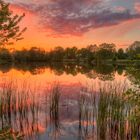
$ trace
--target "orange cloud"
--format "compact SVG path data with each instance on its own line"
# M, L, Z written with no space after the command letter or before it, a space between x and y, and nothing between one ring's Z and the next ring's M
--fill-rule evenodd
M11 8L14 13L19 14L25 13L26 16L24 18L21 23L21 27L26 27L28 28L26 32L24 34L24 40L18 41L20 42L15 43L15 45L10 47L18 49L25 48L29 48L34 46L43 48L47 50L53 49L56 46L70 47L74 46L81 47L85 47L90 44L99 44L105 42L112 43L116 43L116 45L125 47L126 49L127 45L122 45L125 44L130 44L134 41L136 40L140 40L140 28L139 24L140 20L139 18L129 18L129 14L125 13L125 18L124 20L123 13L121 16L117 14L108 18L105 16L104 18L98 17L96 19L100 18L98 24L102 24L102 22L104 26L93 28L88 28L91 30L79 30L85 33L81 36L75 33L77 33L82 33L80 32L75 32L74 28L78 26L81 28L79 29L85 28L87 29L90 25L91 24L87 24L87 26L85 26L88 21L93 21L95 20L90 20L89 17L85 17L86 21L82 20L82 18L73 20L69 19L64 19L65 22L63 23L56 18L55 15L51 15L50 23L53 21L53 25L51 23L49 28L47 24L46 25L47 15L45 19L44 14L42 14L43 18L42 19L41 14L37 13L34 11L30 10L26 7L25 7L18 5L13 4L12 3ZM126 10L122 7L118 7L117 12L122 13ZM56 32L51 29L56 29L60 31L61 34L56 34L54 33ZM63 34L63 28L65 32L69 32L72 34L69 35ZM114 25L114 18L119 20L116 20L120 22ZM114 26L110 26L111 24L108 23L109 20ZM139 3L135 4L135 8L137 7L138 9L138 4ZM61 24L64 25L61 29ZM72 17L74 16L72 15L68 15ZM55 24L54 23L58 23L57 25ZM71 12L70 10L67 12ZM84 26L80 26L84 24ZM67 21L70 20L70 22ZM113 17L116 16L115 18ZM46 26L41 26L44 25Z

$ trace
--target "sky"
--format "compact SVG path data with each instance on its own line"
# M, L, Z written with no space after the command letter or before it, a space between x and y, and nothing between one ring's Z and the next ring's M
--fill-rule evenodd
M29 29L23 34L24 40L14 43L14 47L18 49L23 48L29 48L34 46L46 49L46 50L50 50L57 46L68 47L77 46L78 48L85 47L91 44L100 44L105 42L108 43L115 43L119 49L120 47L124 48L127 47L136 40L140 40L140 0L4 0L11 4L11 9L13 13L21 15L23 13L25 13L25 17L20 24L21 28L26 27Z

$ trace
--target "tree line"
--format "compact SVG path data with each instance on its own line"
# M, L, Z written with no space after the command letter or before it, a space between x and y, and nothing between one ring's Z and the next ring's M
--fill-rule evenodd
M2 0L0 0L0 63L7 62L49 62L56 61L60 62L64 61L77 62L93 62L93 61L97 63L102 61L109 60L113 61L120 60L139 60L140 58L140 41L136 41L128 47L125 51L121 48L122 49L117 50L115 44L112 44L104 43L98 46L96 45L90 45L85 48L78 49L77 47L67 48L64 49L63 47L57 47L52 50L48 52L42 49L35 47L33 47L27 50L28 49L23 49L19 51L17 50L12 51L12 52L5 48L6 45L14 43L16 41L23 39L22 34L26 31L26 27L22 29L20 29L19 24L25 15L26 14L24 14L20 16L16 14L13 14L9 7L9 4L5 2Z
M115 44L110 44L104 43L98 46L96 45L90 45L85 48L82 48L78 49L77 47L65 48L58 46L60 47L55 47L54 49L50 51L46 51L42 49L35 47L33 47L27 50L28 49L16 50L10 51L10 50L3 47L0 48L0 62L5 62L3 61L10 62L55 62L80 62L99 62L106 61L129 60L140 60L140 41L136 41L132 44L125 50L121 48L117 50Z

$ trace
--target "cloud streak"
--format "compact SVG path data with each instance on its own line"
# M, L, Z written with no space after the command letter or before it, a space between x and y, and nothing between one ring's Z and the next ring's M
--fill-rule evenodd
M140 14L140 2L136 2L134 7L136 11L136 12Z
M132 12L131 9L127 9L123 7L122 6L120 11L120 7L113 6L109 5L111 0L31 0L30 2L26 0L8 0L7 1L13 3L11 4L17 5L22 8L24 8L29 11L35 13L39 18L39 24L45 28L48 29L48 28L52 30L54 34L67 35L81 35L88 31L92 29L120 24L121 22L133 19L140 18L140 13L136 12Z

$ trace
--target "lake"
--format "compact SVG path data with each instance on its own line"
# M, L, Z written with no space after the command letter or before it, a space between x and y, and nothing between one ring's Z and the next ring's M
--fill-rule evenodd
M10 131L12 133L20 139L27 140L52 140L54 139L61 140L123 140L140 139L140 126L139 111L138 113L139 107L136 100L132 101L135 97L131 95L130 91L136 95L136 92L139 92L140 74L140 67L136 66L123 66L105 65L99 66L85 65L80 66L76 64L68 64L56 63L48 65L46 64L38 64L34 63L30 64L0 65L0 117L0 129L2 129L6 132Z

